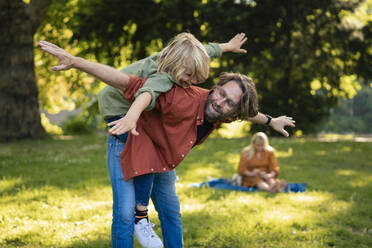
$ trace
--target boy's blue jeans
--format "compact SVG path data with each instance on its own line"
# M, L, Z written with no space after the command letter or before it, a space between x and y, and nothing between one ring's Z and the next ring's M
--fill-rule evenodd
M144 206L148 206L151 193L153 185L154 175L156 174L144 174L146 175L137 176L133 178L135 190L135 193L136 203L142 204L140 205Z
M112 245L113 248L133 248L133 242L134 216L135 206L135 194L133 180L125 181L121 169L120 155L126 143L113 136L109 136L107 146L107 164L110 176L113 194L113 218L111 231ZM176 193L175 183L176 177L174 169L173 171L162 173L154 173L153 187L151 197L160 220L164 244L165 248L178 248L183 247L182 226L180 211L180 205L178 197Z

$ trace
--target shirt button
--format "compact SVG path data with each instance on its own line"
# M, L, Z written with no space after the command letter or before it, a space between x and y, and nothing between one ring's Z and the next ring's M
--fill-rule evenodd
M203 119L201 119L201 122L203 122Z
M193 144L193 141L190 141L190 144Z
M184 157L184 154L182 154L181 157Z
M172 164L172 167L175 167L175 164Z
M136 174L138 174L137 170L135 173Z
M167 168L163 168L163 171L167 170L165 169Z
M151 167L151 171L154 171L153 167L152 169Z

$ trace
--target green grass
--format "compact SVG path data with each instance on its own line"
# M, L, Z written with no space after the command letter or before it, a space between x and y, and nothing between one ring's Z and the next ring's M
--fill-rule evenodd
M216 137L208 139L202 146L195 148L177 169L179 180L177 187L182 206L182 215L185 247L284 247L372 247L372 143L347 141L339 142L322 142L314 140L292 139L272 139L271 144L276 148L279 163L281 167L281 177L290 182L307 182L307 193L273 194L260 192L250 193L202 188L189 188L188 183L205 181L212 177L231 177L236 170L241 148L249 144L249 139L225 139ZM7 144L0 144L0 247L110 247L111 200L111 190L106 164L106 137L98 135L66 137L62 139L18 142ZM159 222L154 211L151 206L151 219L156 225L155 231L160 234ZM136 241L135 247L140 247Z

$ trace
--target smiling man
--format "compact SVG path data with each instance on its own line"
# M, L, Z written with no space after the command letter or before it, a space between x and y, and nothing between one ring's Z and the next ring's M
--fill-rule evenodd
M137 123L137 131L142 135L136 136L129 134L125 148L121 155L123 175L126 181L134 177L151 173L164 172L170 171L179 165L193 147L202 143L216 127L220 123L239 119L258 121L262 117L266 122L267 118L263 115L258 113L258 106L257 95L254 83L249 77L236 73L225 73L220 76L218 86L212 90L208 90L193 86L186 89L178 86L173 87L170 91L160 96L156 102L154 110L143 113ZM135 93L142 87L146 87L146 80L131 75L130 83L124 92L125 97L130 100L134 98ZM292 124L291 118L281 117L273 119L273 123L279 121L281 126ZM122 134L114 129L113 134ZM146 151L139 156L139 151Z

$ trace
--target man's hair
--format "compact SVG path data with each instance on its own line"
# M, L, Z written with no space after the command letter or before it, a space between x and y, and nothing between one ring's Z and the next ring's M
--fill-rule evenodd
M189 69L190 71L191 77L195 77L199 82L203 82L208 78L209 72L209 63L210 59L205 48L192 34L188 33L180 33L161 51L157 59L157 72L165 72L171 75L176 81L176 82L180 82L181 77L184 75L186 70Z
M256 88L254 83L251 78L241 74L237 73L222 73L219 78L218 86L221 86L225 84L230 81L234 81L238 84L241 89L243 93L237 111L237 113L232 116L232 120L236 120L238 119L243 120L247 120L251 117L257 116L258 112L258 98Z

